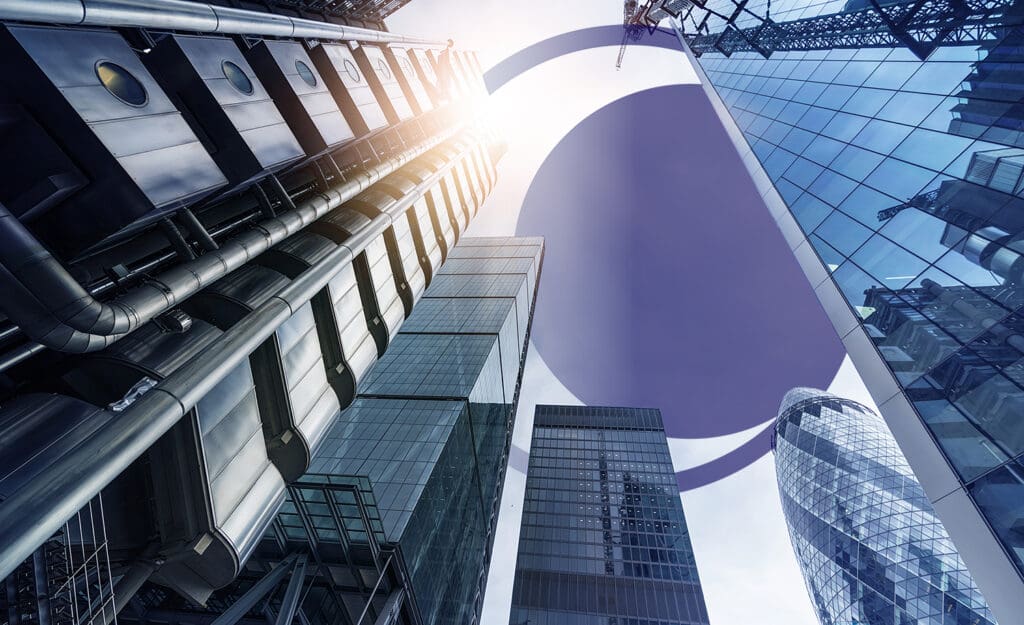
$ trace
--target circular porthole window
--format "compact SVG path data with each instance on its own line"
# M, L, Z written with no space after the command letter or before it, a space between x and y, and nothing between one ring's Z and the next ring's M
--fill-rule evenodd
M106 90L119 100L132 106L143 106L148 100L147 92L140 81L124 68L114 63L107 61L101 61L95 66L96 75Z
M252 95L254 92L253 84L242 68L233 62L226 60L222 62L222 71L225 77L234 88L245 95Z
M296 60L295 65L297 71L301 79L308 85L312 87L317 85L317 81L313 72L307 64L300 60Z
M382 77L386 80L390 80L392 77L391 71L386 64L382 59L378 59L377 63L377 67Z
M355 82L361 82L361 76L357 68L353 62L345 58L343 67L347 75Z

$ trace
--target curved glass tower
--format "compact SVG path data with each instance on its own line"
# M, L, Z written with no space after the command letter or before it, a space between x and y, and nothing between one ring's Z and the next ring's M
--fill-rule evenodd
M873 411L858 403L814 389L795 388L784 397L776 423L773 441L780 494L794 549L822 625L993 625L994 618L886 425Z

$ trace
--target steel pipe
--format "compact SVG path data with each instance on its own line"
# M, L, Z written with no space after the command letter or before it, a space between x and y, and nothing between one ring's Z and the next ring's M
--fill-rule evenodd
M454 127L298 205L296 209L258 223L254 228L228 240L217 249L175 266L110 301L102 302L94 298L7 209L0 205L0 290L6 294L0 301L0 309L31 341L58 351L82 354L102 349L151 320L300 230L453 135L459 128Z
M205 349L124 410L108 427L97 430L53 464L44 468L27 484L0 503L0 580L5 578L104 488L141 456L181 419L215 386L267 339L293 314L319 291L393 221L389 213L377 216L366 226L302 273L287 286L228 329ZM437 183L469 151L463 151L397 202L408 207Z
M433 47L444 47L445 43L436 41L359 27L345 26L269 13L232 8L184 0L0 0L0 20L9 20L74 25L147 28L151 29L258 36L289 37L328 40L382 43L400 43Z

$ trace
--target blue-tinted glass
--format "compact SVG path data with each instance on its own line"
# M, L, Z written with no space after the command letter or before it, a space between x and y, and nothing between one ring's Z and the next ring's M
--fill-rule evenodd
M798 122L800 127L813 132L819 132L825 127L835 114L833 110L816 106L810 108Z
M877 114L877 118L913 126L921 123L944 100L939 96L915 93L897 92Z
M836 84L856 86L861 86L867 78L878 66L878 62L860 61L850 61L836 77L833 82Z
M793 214L797 221L806 233L812 232L833 209L810 193L805 193L790 205Z
M927 267L926 263L919 258L908 252L883 236L877 235L869 239L851 258L864 270L879 280L885 288L895 290L905 287Z
M592 407L538 406L535 417L512 602L512 623L543 623L547 625L589 625L593 623L708 623L707 615L660 415L656 410Z
M818 106L838 110L850 97L856 93L856 89L854 87L839 85L828 85L815 103Z
M833 205L839 205L853 190L857 185L856 181L829 170L825 170L818 177L808 188L813 193L825 201Z
M903 85L903 90L943 95L948 95L958 88L971 71L972 67L970 63L937 62L922 64L918 71Z
M916 166L897 159L887 158L865 179L865 184L890 195L905 200L909 200L916 195L932 180L936 177L933 171Z
M1024 413L1023 325L1014 314L1024 300L1024 192L1024 79L1024 33L1017 27L987 33L982 45L941 45L930 51L904 46L854 48L850 41L863 34L844 33L835 49L800 51L774 50L768 60L741 45L729 58L711 49L698 58L716 86L726 77L733 89L773 93L776 97L745 95L734 100L768 116L743 122L755 156L766 168L808 238L896 379L908 388L922 420L985 517L1024 574L1019 555L1022 541L1010 528L1020 528L1019 477L1010 459L1024 450L1019 415ZM865 2L837 0L823 3L787 2L771 9L775 23L869 7ZM932 607L939 618L971 622L943 599L913 598L901 609ZM745 14L736 24L757 26L756 18ZM721 32L722 21L709 21L709 33ZM727 13L725 0L710 0L712 6ZM907 622L932 622L920 615L907 616ZM978 487L990 475L1000 477Z
M888 153L903 141L913 128L879 120L870 120L855 137L854 142L859 146L884 154Z
M854 139L857 135L862 130L869 120L863 117L847 114L849 113L840 112L835 114L828 124L824 128L821 133L838 140L848 142Z
M802 83L799 89L793 97L794 101L806 104L810 104L814 103L825 89L826 85L818 83Z
M871 231L857 223L841 212L835 211L815 230L816 234L845 255L849 256L861 246L871 235Z
M875 153L849 144L830 164L830 168L854 179L862 179L873 171L885 157Z
M880 212L900 204L897 200L861 184L837 207L845 213L856 219L863 224L873 229L879 228L884 223L884 219L880 216Z
M912 62L889 62L888 61L879 65L875 72L865 81L864 86L888 89L899 89L918 69L921 64Z
M894 95L893 91L878 89L860 88L846 102L842 107L841 111L866 116L871 116L878 112L889 100Z
M799 388L787 393L775 425L774 453L782 505L797 557L821 623L870 623L874 625L945 624L944 615L956 614L962 623L994 624L990 612L896 443L880 418L863 405L811 389Z
M832 161L844 148L846 144L824 136L818 135L803 151L804 156L809 159L822 165L829 165Z
M892 155L903 160L939 171L944 169L972 143L969 139L923 129L916 129L893 151Z

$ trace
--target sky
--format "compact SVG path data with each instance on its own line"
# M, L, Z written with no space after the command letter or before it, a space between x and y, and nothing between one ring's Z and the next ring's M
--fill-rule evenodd
M565 361L559 337L569 334L568 313L558 291L569 291L569 300L588 297L570 290L580 281L573 270L577 264L606 278L609 257L593 256L591 250L607 247L603 232L589 232L582 242L570 240L583 222L571 221L558 228L551 224L578 204L585 211L594 205L593 188L621 168L624 176L643 179L629 166L645 155L620 141L623 129L656 142L660 133L648 131L674 123L672 115L661 117L642 101L663 96L677 116L704 105L698 79L680 50L628 48L621 71L615 68L617 45L570 53L533 68L496 90L488 103L490 121L508 141L508 151L498 166L498 183L466 235L544 234L548 242L533 336L528 355L482 619L486 625L503 625L508 622L534 405L541 404L583 404L580 395L592 396L592 388L576 379L587 363ZM680 493L712 624L717 625L815 625L816 620L787 536L775 479L773 459L769 453L748 464L731 465L725 477ZM874 406L849 359L844 359L825 319L783 246L786 275L799 276L800 283L775 285L776 292L741 288L732 289L737 297L782 295L797 300L810 317L794 326L820 323L819 334L807 333L822 345L811 344L765 352L769 357L788 358L789 379L762 365L763 377L777 376L771 394L747 414L713 414L707 399L696 412L673 418L669 442L676 471L685 471L722 458L764 433L785 390L778 384L828 386L831 392ZM612 0L521 0L515 1L414 0L386 21L391 31L434 38L453 38L459 47L477 50L485 71L526 46L572 30L621 22L621 4ZM673 139L687 152L731 151L725 143L720 127L702 128L708 122L700 119ZM696 159L680 164L675 184L696 194L707 174ZM686 265L670 268L671 280L699 286L711 265L700 263L699 254ZM749 219L769 221L764 207L738 196L709 212L750 209ZM605 138L623 161L606 163L585 152ZM599 319L592 332L605 332L631 314L621 309L609 319ZM678 301L666 306L689 316L701 313L690 302ZM651 390L631 382L626 397L644 399ZM783 244L773 225L769 225L766 245ZM659 406L665 413L693 403L666 401ZM634 190L628 188L612 201L627 204ZM601 301L588 302L588 320L593 310L609 308ZM765 333L781 343L782 324ZM626 344L614 358L635 358ZM763 318L782 317L782 310L764 310ZM803 364L792 354L818 354ZM720 341L727 356L732 347L727 336ZM672 338L691 342L699 333ZM677 365L684 371L694 363L685 360ZM715 229L714 222L693 227ZM754 223L751 241L760 236ZM699 206L717 199L710 194Z

